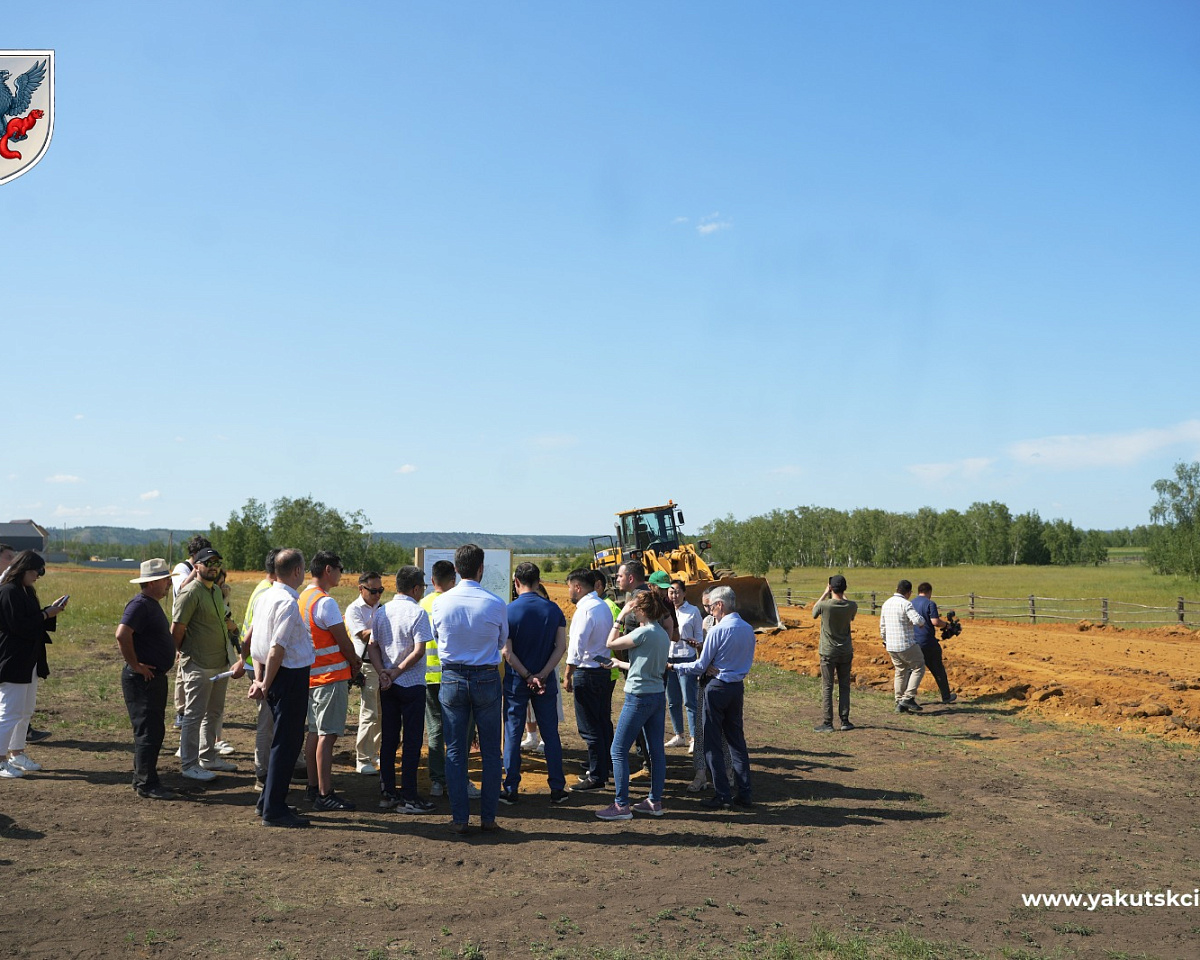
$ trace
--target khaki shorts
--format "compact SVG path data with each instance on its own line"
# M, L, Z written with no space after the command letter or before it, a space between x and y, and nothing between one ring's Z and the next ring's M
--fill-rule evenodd
M325 684L310 688L308 708L307 731L322 736L341 736L345 731L348 707L348 682L343 680Z

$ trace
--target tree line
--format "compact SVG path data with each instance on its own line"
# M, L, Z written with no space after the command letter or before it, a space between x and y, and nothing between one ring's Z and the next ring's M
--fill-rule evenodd
M268 505L251 497L239 511L232 511L225 526L210 525L207 535L229 568L247 570L261 569L267 552L274 547L293 547L301 550L307 559L320 550L331 551L339 556L345 571L393 571L412 560L411 552L398 543L373 536L369 529L370 521L361 510L345 515L319 501L305 497L296 499L280 498Z
M711 542L715 557L755 576L764 576L769 568L782 568L785 577L795 567L930 567L964 563L984 565L1061 565L1105 563L1109 546L1148 546L1151 532L1144 526L1113 531L1083 530L1064 519L1045 521L1034 510L1014 516L1005 504L993 501L972 503L965 511L922 508L915 512L901 513L865 508L849 511L813 506L779 509L740 521L730 515L706 525L700 533Z

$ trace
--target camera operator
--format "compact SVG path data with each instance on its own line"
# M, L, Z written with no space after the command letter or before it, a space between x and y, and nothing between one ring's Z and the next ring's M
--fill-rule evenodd
M954 703L957 699L957 694L951 692L943 660L942 649L938 638L937 629L950 627L952 623L940 617L938 608L932 597L932 585L928 582L921 582L917 588L917 597L912 600L913 607L925 621L923 625L914 628L914 639L921 647L928 673L934 677L941 696L942 704Z

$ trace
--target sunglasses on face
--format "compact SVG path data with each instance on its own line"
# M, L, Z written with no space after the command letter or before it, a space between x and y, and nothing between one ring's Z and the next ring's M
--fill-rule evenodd
M362 589L369 594L374 595L380 595L385 590L382 588L377 589L364 587Z

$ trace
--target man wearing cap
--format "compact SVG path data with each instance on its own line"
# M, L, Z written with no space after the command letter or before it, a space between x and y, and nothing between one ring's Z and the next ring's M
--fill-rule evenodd
M128 602L116 631L116 639L125 664L121 674L121 686L134 734L133 787L139 796L150 799L169 800L176 796L160 784L157 768L157 761L165 736L165 714L167 699L167 674L175 662L176 650L169 621L160 603L171 590L171 573L165 559L157 558L142 563L139 577L129 581L140 586L140 592Z
M196 577L175 597L171 631L180 655L178 681L183 686L184 698L180 753L183 777L200 781L211 781L216 773L237 771L236 765L220 757L216 741L221 728L228 682L228 678L214 679L233 665L232 677L240 677L244 672L244 660L231 642L227 627L225 602L217 583L223 566L220 554L209 546L195 556Z
M857 612L857 603L844 598L848 583L843 575L830 576L827 586L812 608L813 619L821 619L819 650L822 691L823 721L813 729L822 733L833 732L832 693L835 674L838 682L838 709L841 731L848 731L854 729L849 719L850 703L850 678L853 653L851 626Z
M345 617L346 628L357 654L362 661L362 685L360 689L360 704L356 742L356 769L359 774L373 775L379 772L376 764L379 757L381 733L381 713L379 675L367 656L367 645L371 638L373 620L381 605L383 590L381 573L367 570L358 577L359 597L347 606Z

